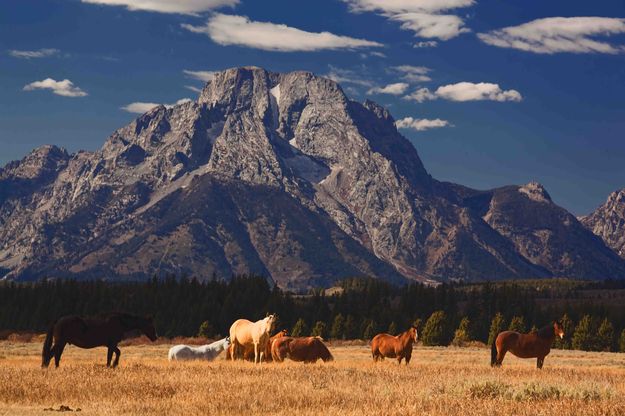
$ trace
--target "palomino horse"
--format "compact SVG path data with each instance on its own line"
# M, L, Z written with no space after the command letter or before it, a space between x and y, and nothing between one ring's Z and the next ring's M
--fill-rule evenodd
M392 358L397 358L399 364L401 364L402 359L405 359L405 364L408 365L411 359L412 349L413 343L416 342L418 336L416 327L411 327L410 329L396 336L384 333L378 334L372 339L371 346L372 355L375 362L379 359L383 360L385 357Z
M275 362L282 362L285 358L289 358L294 361L309 363L315 363L319 358L325 362L333 360L333 356L323 342L321 337L316 336L314 337L303 337L299 338L287 337L281 337L276 339L272 342L271 349L272 357Z
M270 336L271 331L277 317L272 314L259 321L254 322L244 319L240 319L234 322L230 328L230 339L232 344L231 355L232 360L238 359L238 352L239 348L245 349L246 346L253 345L254 349L254 362L259 363L262 361Z
M564 338L564 329L560 322L555 321L551 324L546 326L534 333L523 334L513 331L504 331L498 334L491 347L491 366L501 366L501 365L507 351L520 358L537 358L537 368L542 369L545 357L549 354L551 346L556 337Z
M68 343L86 349L102 346L108 347L107 360L107 366L110 366L113 352L116 356L112 367L116 367L119 363L120 351L117 345L124 337L124 335L138 330L147 336L151 341L155 341L157 337L152 318L123 313L113 313L105 315L94 317L64 316L51 325L48 331L43 345L42 356L42 367L47 367L53 355L55 359L55 366L58 367L63 350ZM52 345L54 339L54 347Z
M269 341L265 350L263 361L267 362L272 362L271 346L274 340L288 335L287 329L286 331L285 329L278 332L274 335L270 337ZM246 347L242 354L242 358L247 361L254 361L254 352L253 345ZM229 360L231 359L232 351L232 344L230 344L227 353L226 359Z
M230 342L230 337L225 338L206 345L196 347L185 345L178 345L171 347L168 354L168 358L170 361L175 360L203 360L212 361L223 351L229 350Z

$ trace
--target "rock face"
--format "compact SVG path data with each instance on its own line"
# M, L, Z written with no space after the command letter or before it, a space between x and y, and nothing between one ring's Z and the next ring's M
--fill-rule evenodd
M203 278L253 272L267 275L283 287L295 290L328 285L344 277L370 275L400 283L407 280L484 279L560 276L587 278L625 277L625 262L565 210L555 205L541 185L534 183L482 192L434 180L426 171L414 147L398 133L388 111L369 100L362 104L349 100L336 82L305 72L276 74L252 66L221 71L205 86L198 100L169 108L158 106L112 134L99 151L70 154L52 145L37 149L20 162L11 162L0 171L0 272L5 278L23 280L50 277L142 278L165 273L187 274Z
M590 230L604 240L606 244L619 254L623 258L625 258L625 189L611 193L607 199L606 203L589 215L581 218L581 222Z

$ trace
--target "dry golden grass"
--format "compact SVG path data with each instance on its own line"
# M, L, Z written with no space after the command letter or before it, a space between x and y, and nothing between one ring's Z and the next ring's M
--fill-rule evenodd
M165 359L169 345L134 345L122 347L121 366L115 370L104 368L106 349L84 350L69 346L65 351L60 369L40 370L40 343L0 342L0 415L27 414L53 414L43 409L63 405L82 409L80 414L125 415L165 414L204 415L230 414L299 415L335 414L350 415L374 414L481 415L625 415L625 354L554 351L547 357L543 371L535 370L535 360L522 360L508 356L502 369L490 369L489 350L482 348L415 348L411 365L398 367L393 360L373 365L367 346L330 346L335 358L334 363L309 365L292 362L255 366L251 363L227 362L221 356L214 362L170 363Z

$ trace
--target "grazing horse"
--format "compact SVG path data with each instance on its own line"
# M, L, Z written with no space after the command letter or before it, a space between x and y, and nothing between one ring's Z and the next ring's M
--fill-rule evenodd
M417 341L418 336L416 327L413 326L406 331L396 336L384 333L378 334L372 339L371 346L372 356L375 362L382 360L386 357L391 358L397 358L399 364L401 364L402 359L405 359L405 364L408 365L411 359L413 343Z
M315 363L319 358L325 362L334 360L333 356L323 342L321 337L316 336L314 337L303 337L299 338L287 337L281 337L274 340L271 346L272 357L275 362L283 362L286 357L294 361L308 363Z
M542 369L545 357L549 354L552 344L556 337L564 338L564 329L560 322L555 321L551 324L544 327L536 332L527 334L523 334L513 331L504 331L498 334L491 347L491 366L500 367L507 351L520 358L537 358L537 368Z
M230 343L230 337L225 338L206 345L196 347L185 345L178 345L171 347L168 354L168 358L170 361L177 360L198 360L200 359L210 361L214 360L222 351L228 350Z
M53 355L55 359L55 367L59 366L60 359L66 344L72 344L78 347L87 349L102 346L108 347L107 358L107 367L111 365L113 352L116 356L112 367L119 365L120 351L117 345L128 333L139 331L147 336L151 341L155 341L157 337L152 318L123 313L111 313L95 317L83 317L72 315L62 317L49 327L43 346L42 355L42 367L47 368ZM54 347L52 345L54 339Z
M254 351L254 363L261 363L270 337L269 335L276 320L276 316L272 314L259 321L254 322L244 319L240 319L234 322L230 329L230 339L232 344L231 355L230 359L234 360L238 358L239 348L245 349L246 346L253 345Z

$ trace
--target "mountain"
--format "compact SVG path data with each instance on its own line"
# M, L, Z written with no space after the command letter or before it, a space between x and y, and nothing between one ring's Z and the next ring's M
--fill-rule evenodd
M296 290L329 285L348 276L374 276L395 282L457 279L472 280L560 276L584 278L625 278L625 262L565 210L555 205L541 185L535 183L482 191L436 180L428 174L413 145L398 132L389 111L370 101L359 103L348 99L337 83L307 72L273 73L253 66L220 71L206 84L197 101L153 109L112 134L99 151L72 154L51 145L37 149L21 161L8 163L0 172L0 270L6 279L30 280L45 277L98 277L114 279L135 279L163 273L187 274L203 278L248 272L263 273L284 288Z
M623 258L625 258L625 189L613 192L609 195L605 204L596 209L593 213L580 219L583 225L604 240L606 244L619 254Z

